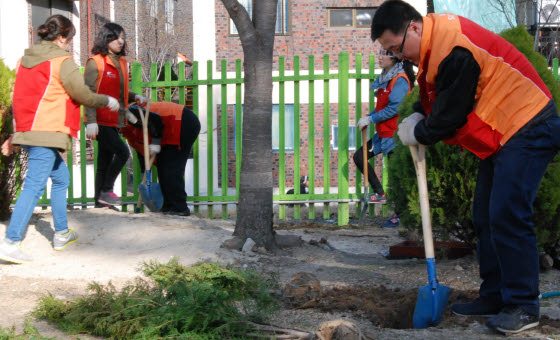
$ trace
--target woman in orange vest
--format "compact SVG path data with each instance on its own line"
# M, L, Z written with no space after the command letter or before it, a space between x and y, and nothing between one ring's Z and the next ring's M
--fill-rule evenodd
M184 177L186 164L193 145L200 131L200 123L198 118L193 112L183 105L169 102L155 102L150 105L150 114L148 122L148 128L150 141L149 150L152 157L157 154L156 163L164 201L161 211L165 214L183 216L189 216L190 212L186 202L187 196ZM138 152L142 171L144 170L144 154L143 131L137 105L133 105L129 109L134 118L130 118L126 127L122 131L130 146Z
M397 128L397 120L398 118L397 109L405 96L411 90L414 85L415 77L412 65L408 62L402 62L383 49L378 57L378 63L383 69L381 74L376 78L371 87L371 90L376 90L376 108L366 117L362 117L357 124L359 129L364 133L368 133L366 129L369 124L374 123L376 132L367 144L368 151L367 155L369 159L380 153L385 155L389 154L396 145L393 136ZM369 203L386 203L386 195L383 188L372 167L368 164L368 181L374 191L369 198ZM359 170L363 173L363 152L361 146L353 155L354 162ZM398 226L398 219L395 214L384 226Z
M37 201L44 191L48 178L52 180L51 201L54 229L53 248L58 251L78 239L78 234L68 227L66 210L67 204L67 190L70 179L69 172L59 152L71 149L72 137L77 138L77 132L80 128L80 104L96 108L106 108L113 111L118 110L118 102L115 98L94 93L85 85L82 75L67 50L71 43L76 31L70 20L62 15L55 15L48 18L44 24L38 27L37 32L42 41L25 50L24 55L16 67L16 77L13 95L14 134L2 145L2 153L7 156L14 151L13 145L21 145L28 153L28 168L22 192L18 197L4 241L0 245L0 259L15 263L31 262L32 258L21 249L20 244Z
M84 75L86 84L97 93L111 95L119 100L120 108L117 113L102 109L86 109L86 137L98 140L97 168L95 179L95 193L96 207L121 204L120 200L113 191L114 182L130 156L128 148L120 137L119 129L126 125L125 113L129 102L135 101L141 105L145 105L146 98L129 91L128 63L125 58L127 46L124 29L116 23L107 23L101 29L95 40L92 50L93 56L87 61Z

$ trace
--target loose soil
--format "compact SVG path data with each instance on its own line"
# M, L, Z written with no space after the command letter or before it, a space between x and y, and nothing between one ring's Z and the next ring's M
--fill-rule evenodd
M66 335L44 321L30 319L28 314L36 305L38 298L44 294L49 293L61 299L71 299L85 294L89 282L112 283L119 287L139 275L138 265L144 261L154 260L165 262L176 255L185 266L201 261L214 261L271 272L284 284L296 274L302 272L313 274L320 282L322 290L318 304L312 308L297 309L285 302L272 319L275 326L304 329L314 332L321 323L339 318L354 322L362 331L376 339L506 339L486 328L484 318L466 318L455 316L446 310L441 324L436 327L419 330L412 329L412 319L418 287L428 284L424 259L386 259L390 246L406 240L397 229L380 229L383 218L368 219L365 227L358 227L354 222L344 228L337 227L333 221L317 221L275 222L275 229L279 235L299 235L304 242L301 246L281 250L276 254L245 253L220 248L221 243L232 236L234 221L210 220L195 216L185 217L165 216L153 213L134 214L104 209L69 210L68 217L70 226L81 234L78 242L59 252L52 250L51 240L53 235L51 212L37 210L32 219L23 245L34 258L32 263L22 265L0 264L0 327L16 327L20 332L27 317L42 335L63 339L98 339L88 335ZM452 287L449 303L473 299L480 283L475 255L455 259L437 258L437 272L440 284ZM541 302L541 324L535 329L518 334L508 338L545 339L560 339L560 298L549 298ZM560 271L552 270L540 274L541 292L559 291ZM8 221L0 222L0 235L4 234Z

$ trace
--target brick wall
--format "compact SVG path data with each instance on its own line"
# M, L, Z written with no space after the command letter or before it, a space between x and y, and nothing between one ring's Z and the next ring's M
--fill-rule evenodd
M315 187L323 187L324 183L324 152L323 135L324 131L323 116L323 104L315 104L315 125L314 148L315 167L313 170L315 177ZM235 162L236 158L235 147L235 114L233 105L228 105L227 114L227 132L228 178L227 176L228 187L235 187ZM309 163L309 155L308 112L309 106L303 103L300 107L300 176L310 174ZM330 186L337 186L338 170L338 151L333 149L332 145L329 140L327 146L329 149L329 161L330 167L329 172L330 182ZM294 152L286 152L285 157L285 168L286 190L294 186ZM221 125L217 126L218 168L218 181L221 187L222 180L221 171L221 152L222 148ZM352 159L355 150L349 150L349 182L351 186L355 186L356 171L356 167ZM279 152L273 152L273 178L274 186L277 187L279 183ZM332 131L331 126L335 125L338 119L337 112L337 104L330 104L330 120L331 124L329 132L332 140ZM375 169L379 178L381 178L381 156L376 157L376 164ZM217 122L221 122L221 114L220 109L218 106ZM363 103L362 112L367 112L368 108L367 103ZM355 105L350 104L350 113L355 112ZM355 125L355 119L350 118L350 126Z
M337 54L345 50L352 54L361 53L365 56L375 52L380 46L371 42L369 28L341 29L328 28L327 8L337 8L348 7L352 8L363 7L378 7L383 1L381 0L290 0L291 35L276 36L274 48L274 66L277 71L278 56L285 56L288 70L292 68L293 56L297 55L301 57L309 55L314 55L317 62L316 68L322 70L322 58L324 54L330 54L331 69L335 69L338 64ZM225 8L220 0L214 0L216 4L216 51L218 61L222 59L228 60L228 71L233 71L235 59L243 59L242 47L238 36L231 36L228 32L228 27L229 16ZM301 69L307 69L307 64L301 63ZM367 67L367 60L363 60L363 67ZM215 66L219 68L219 61Z

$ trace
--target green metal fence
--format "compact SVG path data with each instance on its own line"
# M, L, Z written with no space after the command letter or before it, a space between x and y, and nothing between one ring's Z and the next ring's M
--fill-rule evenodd
M308 66L306 71L300 70L300 57L294 57L292 72L286 71L286 61L284 57L279 57L278 74L273 77L274 86L278 88L279 124L279 146L278 193L273 196L274 203L279 203L279 219L287 218L286 203L295 203L293 215L295 219L301 219L301 207L303 203L309 204L307 218L316 219L316 206L322 206L324 220L330 218L331 205L336 204L339 226L348 224L350 216L350 203L359 201L362 196L361 185L361 173L349 174L349 134L350 116L355 121L367 113L361 108L364 102L369 111L373 110L375 98L371 90L365 102L362 96L363 86L369 86L377 76L374 72L374 55L368 55L368 72L362 72L362 54L356 54L352 59L346 51L338 54L338 65L336 73L330 69L330 55L323 55L323 73L317 72L314 55L307 56ZM151 82L142 81L142 65L135 61L131 66L131 91L139 93L151 88L152 101L158 100L158 92L166 102L173 98L183 104L188 96L192 101L192 111L207 124L207 138L206 149L202 150L197 139L193 147L193 192L189 192L188 201L195 206L195 212L200 212L202 207L206 208L208 218L228 218L228 205L236 204L238 199L241 164L242 87L243 81L241 60L235 61L235 72L228 76L226 60L222 60L220 78L214 80L214 64L208 60L206 79L200 79L198 61L192 64L192 79L185 79L185 63L178 64L178 80L171 80L171 65L167 62L164 67L164 80L157 80L157 68L155 64L151 66ZM91 205L95 199L87 194L87 184L93 186L94 178L86 170L86 143L83 125L80 132L79 150L80 174L75 174L73 170L73 157L67 157L71 178L67 203L74 205ZM284 128L287 88L293 88L294 124L293 176L295 195L286 195L286 132ZM234 105L235 139L235 190L228 190L228 165L232 165L228 158L228 107ZM338 155L335 162L331 165L331 106L330 89L335 81L338 88L338 112L336 116L338 123ZM137 157L134 152L133 188L130 194L126 190L130 187L126 169L122 170L121 181L122 200L134 205L138 197L137 186L141 178ZM308 117L307 136L302 136L302 126L300 120L300 108L301 86L304 82L308 85ZM309 194L299 194L299 181L302 152L308 152ZM214 121L214 90L217 86L220 90L222 100L218 108L220 121ZM206 112L201 114L199 92L202 87L206 88ZM220 128L220 148L216 156L213 152L216 141L213 132L215 126ZM323 102L315 103L315 89L323 87ZM74 176L80 176L81 195L75 195ZM322 125L322 145L316 145L315 138L319 125ZM330 171L337 169L336 190L332 190ZM201 194L200 180L204 174L207 181L207 194ZM301 137L308 137L308 150L300 149ZM350 176L356 176L355 193L350 193ZM317 179L314 169L322 169L323 175L322 182ZM361 147L361 134L356 131L356 148ZM228 91L233 91L234 102L228 104ZM45 205L49 203L46 193L39 203ZM214 176L214 168L220 173L220 184ZM322 116L316 112L315 107L322 104ZM388 185L385 167L383 173L383 184ZM322 154L323 164L317 164L316 158ZM206 152L206 164L202 164L201 157ZM217 205L222 207L220 214L213 207ZM351 102L356 103L355 109L351 110ZM219 157L221 169L216 169ZM75 154L77 150L72 150L69 155ZM95 155L98 147L94 144ZM360 209L356 203L356 213ZM374 132L371 125L370 135ZM127 204L122 209L127 211Z

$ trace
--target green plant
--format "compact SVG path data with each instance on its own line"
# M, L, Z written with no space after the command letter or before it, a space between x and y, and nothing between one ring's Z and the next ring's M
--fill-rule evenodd
M9 207L15 196L17 189L21 186L27 163L27 159L25 153L15 153L7 157L0 154L0 220L4 220L8 218L10 213ZM12 125L11 94L15 75L14 71L10 70L0 58L0 146L13 133Z
M50 338L42 337L38 331L30 324L29 320L25 320L23 334L16 334L15 326L11 328L0 328L0 340L55 340L54 338Z
M441 142L427 148L427 175L434 237L445 241L453 236L474 246L476 242L471 210L478 169L478 158L468 151L456 146L448 146ZM390 188L388 192L389 202L400 216L402 222L408 229L421 230L421 217L419 209L418 192L413 164L408 148L399 143L390 159L388 168ZM534 221L540 249L546 249L555 244L560 238L560 157L557 156L545 173L534 204ZM560 99L560 89L543 56L532 50L532 39L522 26L502 32L502 36L520 50L533 65L555 98ZM413 112L412 104L418 100L418 88L407 96L399 108L399 113L402 120Z
M261 322L276 308L276 301L268 291L275 286L274 279L266 280L253 271L224 267L216 263L200 263L190 267L181 266L175 257L166 264L152 262L143 264L143 272L149 280L138 278L118 292L110 282L106 287L96 283L89 284L88 295L69 302L63 302L50 295L43 296L33 313L35 317L44 318L54 323L61 329L70 333L82 332L119 339L154 339L172 337L187 339L214 339L233 338L244 335L250 328L248 322Z

